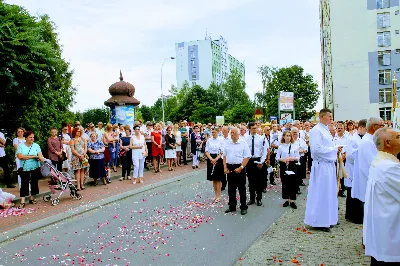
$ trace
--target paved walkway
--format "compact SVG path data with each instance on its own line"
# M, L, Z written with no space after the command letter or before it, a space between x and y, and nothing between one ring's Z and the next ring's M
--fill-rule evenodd
M344 218L345 212L345 198L339 198L339 225L331 229L330 233L316 231L304 226L305 203L307 203L303 195L297 200L298 210L289 209L255 242L237 262L235 265L298 265L327 266L370 265L370 258L365 256L361 243L362 231L362 226L347 222Z
M155 174L153 170L145 171L143 179L145 183L138 183L134 185L131 180L118 181L121 174L121 170L119 167L117 173L112 173L113 183L106 185L102 185L102 181L96 188L93 184L91 177L87 182L85 191L79 191L82 196L82 200L76 200L71 198L68 192L62 195L59 205L53 207L50 202L45 202L42 200L43 192L48 193L49 189L47 185L48 179L39 180L39 190L41 195L37 196L38 203L34 205L27 203L25 209L19 213L14 209L8 217L5 213L6 210L0 210L0 234L25 225L69 210L119 194L135 189L141 188L150 184L154 184L181 175L198 170L193 170L190 165L175 168L175 171L168 171L166 167L162 168L162 173ZM3 190L13 194L19 197L19 191L17 188L11 189L4 188ZM207 166L203 163L199 166L203 168Z

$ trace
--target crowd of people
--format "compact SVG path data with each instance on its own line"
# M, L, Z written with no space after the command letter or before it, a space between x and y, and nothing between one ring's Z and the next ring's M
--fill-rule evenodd
M274 121L263 125L259 122L223 125L191 123L184 121L174 124L168 124L137 121L134 125L108 125L88 123L84 129L78 120L74 125L64 124L60 133L52 127L47 143L47 156L58 170L73 173L77 182L77 190L84 190L87 177L93 178L95 186L100 179L104 185L111 182L110 171L117 172L117 165L122 168L120 180L130 179L133 165L133 184L144 182L143 178L144 168L153 169L155 174L162 172L161 165L166 163L169 171L188 164L188 158L192 158L192 169L198 169L201 161L207 160L207 180L212 181L214 192L213 202L220 202L222 192L227 186L229 199L227 213L236 211L237 203L236 191L239 191L241 215L246 215L249 205L262 206L262 199L268 184L276 186L276 178L281 179L283 206L297 209L296 196L302 193L300 187L306 185L304 179L310 174L308 193L304 223L318 230L330 231L331 226L338 226L338 197L346 197L346 219L356 224L364 224L363 242L366 248L366 254L372 256L373 263L400 262L400 219L400 166L399 162L400 136L392 127L391 121L384 121L378 118L356 121L333 121L331 111L323 108L320 112L318 124L305 121L295 121L281 125ZM15 150L21 201L19 208L25 208L25 197L30 197L29 203L36 204L34 196L39 193L38 185L40 161L45 161L40 147L34 141L34 132L18 128L13 143ZM0 133L0 159L4 156L4 135ZM250 197L247 202L246 189L247 181ZM8 182L9 188L14 185Z

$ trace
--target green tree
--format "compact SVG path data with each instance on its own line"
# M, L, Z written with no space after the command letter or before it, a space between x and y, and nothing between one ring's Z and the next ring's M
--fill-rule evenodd
M254 117L255 109L254 105L250 103L251 104L245 104L237 105L231 109L229 113L228 112L229 117L229 121L230 123L234 123L249 122L254 121Z
M229 75L226 80L222 85L223 92L221 92L221 95L224 96L223 107L225 109L232 109L234 106L244 104L249 104L250 100L248 95L245 90L246 84L243 80L240 72L234 67Z
M83 126L90 122L94 123L95 125L99 122L108 123L110 122L110 108L106 107L101 107L103 108L94 108L85 110L82 114L82 117L80 121Z
M195 109L190 117L190 121L197 122L199 122L203 124L206 123L210 123L214 121L217 114L217 110L213 107L209 106L205 104L200 104L196 102L195 105Z
M62 58L62 54L54 24L47 15L36 17L32 16L21 6L7 4L0 0L0 81L2 92L0 99L0 122L4 130L9 133L14 132L18 126L22 126L35 132L36 141L43 145L46 141L51 127L61 128L61 123L74 120L74 114L69 109L73 103L76 90L72 85L72 79L73 71L69 69L69 63Z
M153 114L151 108L145 105L143 105L140 107L140 111L142 114L142 118L144 122L151 121L153 121Z
M318 86L316 82L310 74L305 74L302 67L295 65L288 67L280 68L265 66L261 66L258 71L261 76L263 87L263 92L256 95L256 102L264 107L264 116L266 117L278 115L278 96L280 91L294 92L294 100L296 119L306 120L312 117L315 113L313 109L317 103L320 92L317 88Z

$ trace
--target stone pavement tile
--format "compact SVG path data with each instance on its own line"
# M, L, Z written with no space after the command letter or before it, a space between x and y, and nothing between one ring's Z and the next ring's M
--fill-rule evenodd
M330 233L318 231L304 225L305 204L306 202L304 197L299 197L297 201L298 210L289 209L255 242L237 262L235 265L308 265L312 266L319 265L329 266L346 265L370 265L370 257L364 256L364 251L361 244L362 230L362 226L350 223L344 219L345 209L345 199L339 197L339 219L340 225L332 228Z
M132 180L119 181L118 179L113 179L113 183L106 185L102 185L102 182L97 186L86 185L86 189L79 192L82 196L82 200L76 200L71 198L68 191L61 196L59 205L53 207L50 202L44 202L42 199L43 195L37 197L38 204L34 205L29 204L27 200L25 209L28 210L21 216L13 216L4 217L0 216L0 233L2 233L22 226L75 208L84 205L105 199L105 198L131 190L136 189L163 181L174 178L174 177L195 171L201 170L205 168L205 164L202 163L199 169L193 170L189 165L175 168L175 171L170 171L162 168L162 173L155 174L153 171L145 171L143 179L145 183L138 183L134 185ZM47 180L40 180L40 192L49 192L47 184ZM121 173L119 169L118 173L113 173L115 178L119 178ZM18 190L15 192L10 192L18 197L20 195ZM8 192L16 189L7 189ZM92 178L87 181L92 183Z

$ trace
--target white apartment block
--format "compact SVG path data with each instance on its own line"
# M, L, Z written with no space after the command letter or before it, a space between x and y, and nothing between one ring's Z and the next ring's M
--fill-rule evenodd
M231 69L236 68L242 75L243 81L245 78L245 65L228 53L228 45L226 40L222 36L217 40L212 40L211 38L207 38L204 40L176 43L175 45L176 51L176 65L177 85L178 89L182 88L184 83L188 82L190 86L199 85L206 89L213 82L220 84L226 80L230 73Z
M400 29L399 0L320 0L321 41L324 107L333 109L335 121L349 119L358 120L378 115L384 119L391 119L392 93L392 79L395 71L400 71ZM399 94L399 87L396 92ZM400 73L396 73L398 78Z

